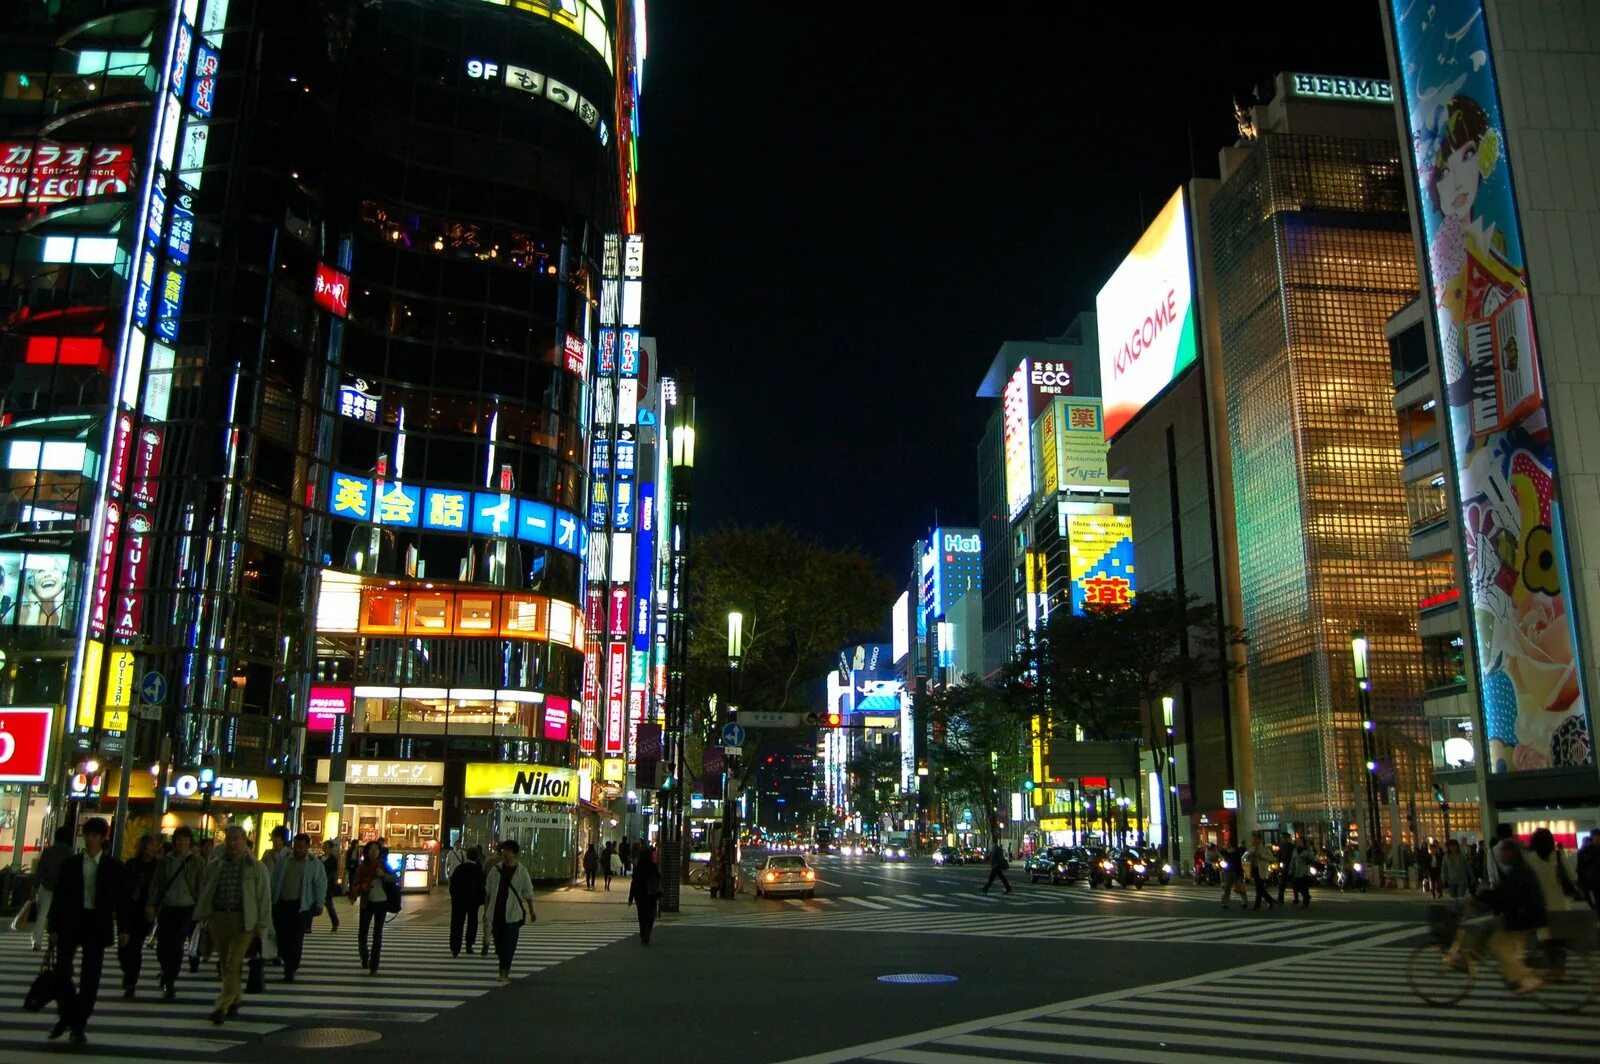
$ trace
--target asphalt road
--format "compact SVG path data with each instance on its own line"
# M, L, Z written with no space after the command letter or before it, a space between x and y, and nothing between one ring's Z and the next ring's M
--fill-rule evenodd
M980 894L988 869L818 857L817 898L715 901L689 891L683 913L665 917L648 949L638 942L622 880L610 892L564 891L540 897L538 923L525 929L512 984L496 986L492 958L449 956L442 899L408 903L407 917L387 929L383 970L374 978L357 969L352 927L313 934L300 980L247 998L241 1017L218 1030L202 1020L216 985L203 974L185 977L178 1003L120 999L112 959L87 1046L75 1056L263 1061L284 1055L280 1040L300 1029L369 1031L377 1040L336 1051L343 1058L444 1061L485 1054L518 1060L637 1058L653 1062L900 1061L906 1064L963 1064L975 1060L1315 1060L1360 1058L1404 1061L1591 1059L1600 1019L1592 1013L1552 1023L1534 1002L1512 998L1486 976L1463 1006L1435 1010L1411 996L1404 966L1423 925L1426 901L1416 894L1318 897L1309 910L1223 912L1214 891L1180 884L1138 891L1027 883L1013 877L1013 894ZM68 1051L43 1042L50 1018L15 1008L38 959L11 935L0 936L0 1060L50 1060ZM1495 1046L1476 1033L1495 1023L1522 1025L1517 1038ZM884 982L883 976L917 976L915 982Z

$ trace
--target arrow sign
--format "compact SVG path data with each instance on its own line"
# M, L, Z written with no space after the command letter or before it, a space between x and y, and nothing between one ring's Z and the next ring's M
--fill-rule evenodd
M721 735L723 747L742 747L746 737L746 730L739 724L730 722L724 726Z
M152 705L161 705L165 700L168 690L166 680L159 672L151 671L145 674L141 681L140 692L144 701Z

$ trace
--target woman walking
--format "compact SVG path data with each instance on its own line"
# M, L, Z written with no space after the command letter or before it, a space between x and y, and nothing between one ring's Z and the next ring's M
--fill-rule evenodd
M507 839L500 843L501 862L487 872L485 892L499 965L499 983L510 982L510 971L523 925L536 919L532 909L532 883L526 868L519 864L519 845L515 840Z
M1440 865L1439 876L1441 886L1459 906L1464 900L1472 895L1475 882L1471 861L1457 840L1451 839L1446 842L1446 849Z
M591 842L584 854L582 865L586 880L587 889L593 891L595 887L596 876L599 865L599 859L593 842Z
M1312 871L1314 860L1310 845L1305 839L1301 837L1290 855L1289 867L1284 870L1290 877L1294 892L1294 902L1305 908L1309 908L1313 878Z
M603 874L605 891L610 891L612 879L621 871L620 858L615 848L615 842L607 842L604 852L600 858Z
M382 845L374 839L365 845L360 866L352 878L348 896L354 902L359 902L359 938L358 943L361 966L375 975L379 969L384 924L387 918L392 898L397 897L400 887L398 879L385 865Z
M151 913L158 872L162 863L161 841L158 836L147 834L140 839L134 857L123 867L122 890L117 916L118 936L118 955L124 998L134 997L142 966L144 945L152 926Z
M163 997L170 1000L176 996L176 980L180 971L185 945L191 934L195 909L200 893L204 863L193 849L193 832L186 826L181 826L173 832L172 852L163 859L146 916L156 922L156 951Z
M655 848L641 842L636 852L629 894L629 904L636 906L639 924L641 945L648 946L655 921L662 888L661 874L656 862Z

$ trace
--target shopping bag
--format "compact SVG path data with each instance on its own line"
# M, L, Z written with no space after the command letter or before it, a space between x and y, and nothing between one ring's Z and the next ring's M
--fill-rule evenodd
M13 931L22 931L34 921L37 909L36 900L30 899L25 901L11 922L9 927Z
M22 1003L25 1010L32 1012L38 1012L61 995L60 982L56 975L55 966L56 955L54 945L46 951L40 970L26 992Z

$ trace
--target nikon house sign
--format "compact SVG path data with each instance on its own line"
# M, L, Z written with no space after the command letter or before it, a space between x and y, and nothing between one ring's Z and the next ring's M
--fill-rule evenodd
M464 796L469 799L529 801L571 805L576 801L578 793L578 774L576 769L533 764L527 765L501 763L470 763L466 766Z

